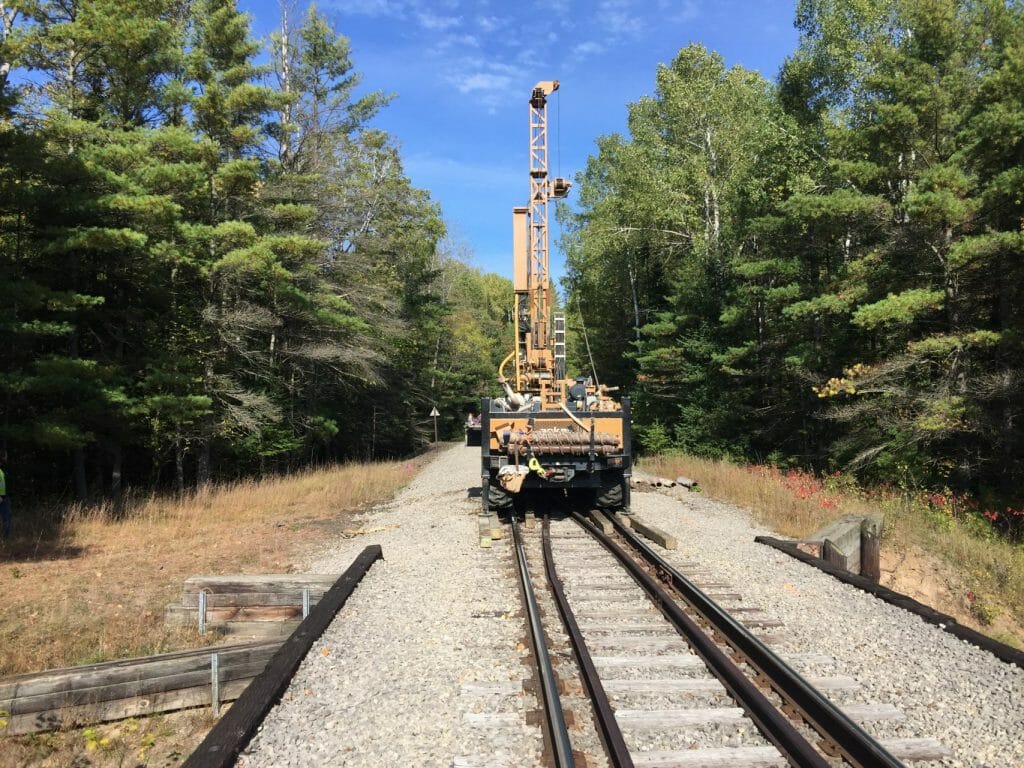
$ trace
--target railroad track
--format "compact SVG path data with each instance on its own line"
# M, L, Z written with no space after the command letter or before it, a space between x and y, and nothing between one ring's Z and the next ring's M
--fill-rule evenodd
M576 512L570 517L528 528L512 523L512 543L536 673L547 760L559 768L576 765L657 766L855 766L885 768L904 765L900 761L941 758L943 746L931 739L874 740L866 730L873 720L900 719L901 713L891 705L852 703L837 707L825 693L841 698L857 688L856 680L821 673L836 664L829 656L793 653L785 660L770 647L784 638L780 623L738 604L727 610L715 600L737 604L741 597L692 564L675 569L618 519L610 536Z

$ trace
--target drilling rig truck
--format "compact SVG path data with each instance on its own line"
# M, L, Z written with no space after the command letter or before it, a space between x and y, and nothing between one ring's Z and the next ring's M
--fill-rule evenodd
M513 209L513 271L515 346L499 366L498 379L505 396L481 400L482 514L510 514L532 496L551 505L575 501L609 511L628 513L630 500L631 450L630 404L628 398L614 399L614 390L584 376L567 378L565 368L565 316L553 312L553 294L549 282L549 201L566 197L571 184L564 178L548 178L547 98L560 87L558 81L542 81L533 88L529 101L529 205Z

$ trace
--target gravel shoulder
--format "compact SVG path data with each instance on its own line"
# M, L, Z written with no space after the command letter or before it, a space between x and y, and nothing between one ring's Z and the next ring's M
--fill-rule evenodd
M463 684L522 680L530 671L522 662L522 621L505 615L516 612L518 599L500 551L480 549L477 526L480 499L470 497L469 489L479 489L479 450L460 446L441 451L391 504L368 513L361 525L369 534L330 542L306 564L308 572L341 572L367 544L381 544L384 560L374 565L329 629L306 657L284 699L271 711L256 738L237 763L241 768L301 766L450 766L457 755L505 756L509 765L531 765L541 748L539 729L525 725L491 729L468 726L465 715L475 704L461 693ZM522 696L513 703L520 710L532 704Z
M479 548L477 533L478 500L469 491L479 487L478 450L459 446L440 451L392 504L369 511L360 522L366 535L326 541L304 566L309 572L341 572L367 544L381 544L385 560L376 564L302 665L287 696L273 710L238 764L242 768L301 766L451 766L457 756L477 756L494 765L536 765L541 747L539 730L522 719L495 727L474 727L468 714L494 708L465 695L466 683L497 684L523 680L531 674L524 663L523 624L517 613L518 603L506 540L490 550ZM753 524L745 511L695 494L635 493L634 508L639 515L677 537L680 548L665 554L673 561L697 561L732 583L748 603L785 622L793 651L829 654L837 659L835 673L855 677L864 687L847 701L892 703L906 714L905 721L873 725L872 730L882 738L933 736L953 752L943 765L983 768L1019 768L1024 762L1024 673L914 617L753 541L755 535L772 533ZM532 694L504 700L501 706L511 714L536 708Z

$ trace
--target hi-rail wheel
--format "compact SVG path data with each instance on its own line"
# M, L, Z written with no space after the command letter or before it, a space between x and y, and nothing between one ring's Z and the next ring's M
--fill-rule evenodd
M630 490L628 482L621 471L606 474L602 481L601 487L595 492L595 506L604 511L628 513L630 504Z
M498 482L496 478L487 483L486 498L487 512L500 513L506 513L512 511L514 499L513 495L506 491Z

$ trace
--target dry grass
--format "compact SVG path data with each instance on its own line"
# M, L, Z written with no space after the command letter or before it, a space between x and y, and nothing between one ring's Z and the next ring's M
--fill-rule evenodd
M904 553L916 548L937 557L956 574L960 582L967 586L966 606L984 632L994 627L993 637L1024 648L1024 633L1018 628L1024 625L1024 545L991 535L976 519L955 521L898 501L891 501L884 505L887 517L884 545L897 552Z
M193 752L216 722L208 707L141 718L134 718L78 729L44 732L0 740L0 768L121 768L168 767L179 765Z
M5 586L0 608L0 675L54 668L149 654L199 645L203 642L193 629L171 629L163 623L163 609L179 596L183 580L195 574L288 572L303 550L315 549L327 531L340 532L352 523L352 514L370 504L388 499L414 474L412 462L344 466L310 471L288 477L242 482L216 487L183 500L156 496L130 504L120 513L109 507L69 508L56 528L27 531L31 517L23 510L15 509L19 538L0 549L0 574Z
M842 497L836 492L811 485L809 476L803 475L788 485L778 474L766 472L765 468L740 465L724 461L685 456L666 455L644 459L639 465L643 472L673 479L681 475L697 480L703 492L712 498L730 501L751 510L755 518L780 534L788 537L799 538L809 535L840 514L866 512L867 507L854 497ZM805 498L800 498L800 483L806 488Z
M976 514L952 514L950 505L938 508L907 495L895 493L866 494L844 477L829 478L824 482L805 473L782 473L770 468L743 466L723 461L671 455L646 458L638 468L647 473L672 478L681 475L696 479L705 495L748 508L757 520L785 537L804 538L841 514L884 514L885 518L882 549L892 562L901 562L909 552L920 552L947 571L930 576L961 587L956 594L946 594L947 604L932 606L992 634L1002 641L1021 645L1024 635L1019 626L1024 625L1024 545L1001 538Z

